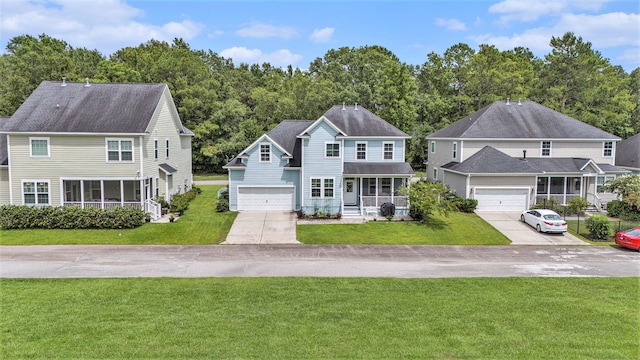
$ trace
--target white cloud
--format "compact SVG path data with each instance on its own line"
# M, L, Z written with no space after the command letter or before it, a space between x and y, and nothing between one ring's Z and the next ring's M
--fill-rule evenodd
M2 3L2 17L0 21L0 31L7 40L12 37L24 34L40 34L44 33L55 38L62 39L74 47L96 48L106 55L125 46L136 46L151 39L169 41L177 37L189 40L195 37L204 29L204 25L187 20L169 22L158 26L139 22L133 19L144 15L142 11L126 4L119 0L94 0L89 3L76 0L25 1L7 0Z
M467 29L465 24L462 22L456 19L450 18L452 19L443 19L439 18L437 19L436 20L436 25L442 27L443 27L447 30L458 31L463 31Z
M297 36L298 32L294 28L285 26L279 27L267 24L260 23L256 23L249 26L236 31L237 35L242 37L261 38L267 38L274 37L286 39L292 38Z
M331 28L327 27L326 28L318 29L314 29L313 33L310 36L310 38L313 42L318 43L325 43L329 41L333 35L335 28Z
M630 48L623 51L620 55L616 57L616 60L629 63L632 64L637 64L634 66L640 66L640 53L640 47L635 47L637 48Z
M604 3L611 1L609 0L540 0L536 1L524 0L505 0L489 7L489 13L502 14L498 23L505 24L515 21L520 21L529 22L534 21L545 15L557 15L574 10L591 11L597 11L601 9Z
M572 14L564 14L554 28L563 33L567 31L571 31L589 41L596 47L601 48L605 48L626 45L640 46L640 14L629 14L618 12L598 15Z
M292 65L302 59L302 55L291 53L288 49L283 49L270 53L264 53L258 49L249 49L245 47L231 47L233 48L226 49L220 52L220 56L227 58L231 58L236 64L245 63L253 64L254 63L261 64L267 62L276 67L283 67L291 64Z

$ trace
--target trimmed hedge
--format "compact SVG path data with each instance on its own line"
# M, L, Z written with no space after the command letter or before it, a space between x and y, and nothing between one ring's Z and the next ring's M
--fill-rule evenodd
M195 187L190 190L186 192L181 194L177 194L172 197L170 203L170 212L184 212L188 207L189 202L195 198L199 194L201 190Z
M7 230L13 229L116 229L135 228L145 223L145 214L141 209L116 207L112 209L82 208L69 206L56 207L44 206L5 205L0 207L0 228Z
M607 211L608 215L614 217L630 221L636 221L640 220L640 211L630 203L623 201L612 201L607 204Z
M599 215L595 215L590 217L586 219L586 225L589 230L592 239L599 240L607 240L611 231L611 227L608 218L605 216Z

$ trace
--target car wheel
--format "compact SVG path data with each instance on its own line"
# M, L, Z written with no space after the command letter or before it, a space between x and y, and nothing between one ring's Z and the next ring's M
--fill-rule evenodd
M524 215L520 215L522 216L520 218L521 222L525 222L525 218Z
M536 224L536 228L537 232L542 232L541 229L540 225L538 224Z

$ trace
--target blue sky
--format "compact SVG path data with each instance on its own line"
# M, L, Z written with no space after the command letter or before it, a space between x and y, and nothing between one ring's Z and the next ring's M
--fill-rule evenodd
M417 65L424 63L429 52L441 53L454 44L465 43L477 50L480 44L491 44L504 51L523 45L540 57L550 52L549 42L552 36L561 36L569 30L588 41L615 65L622 65L628 72L640 66L640 6L638 0L541 0L449 1L441 0L385 1L246 1L76 0L1 0L0 5L0 38L3 48L12 37L24 34L37 35L43 33L67 41L71 46L96 49L106 56L123 47L136 46L153 38L170 42L180 36L195 49L211 50L222 56L233 59L236 64L270 62L273 66L307 68L310 62L333 48L379 45L391 50L402 62Z

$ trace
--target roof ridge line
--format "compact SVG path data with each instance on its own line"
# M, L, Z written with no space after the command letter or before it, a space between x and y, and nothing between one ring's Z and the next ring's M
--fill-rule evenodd
M464 137L467 133L468 132L484 117L488 110L496 104L499 102L495 100L495 102L485 107L486 110L475 120L472 119L472 124L459 136L460 138ZM466 116L470 116L469 117L478 111L483 110L481 109L480 109L475 112Z

